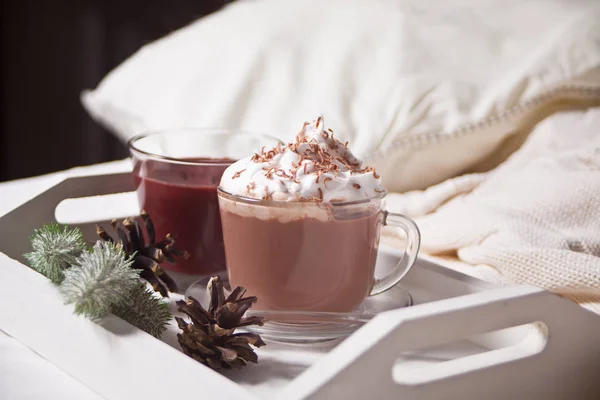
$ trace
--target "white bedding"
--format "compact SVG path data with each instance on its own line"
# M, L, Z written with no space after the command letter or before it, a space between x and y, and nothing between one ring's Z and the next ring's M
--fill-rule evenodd
M600 76L589 75L600 71L600 4L594 0L427 1L413 0L242 0L146 46L109 74L96 89L83 94L82 101L92 116L109 127L124 140L145 129L167 129L181 126L228 127L270 133L287 140L295 134L304 122L322 113L339 138L349 141L354 154L372 159L389 190L422 189L468 170L493 154L506 138L516 132L525 118L544 102L557 103L573 97L600 99Z
M563 112L549 117L536 126L523 146L499 167L486 174L468 175L452 179L423 191L392 195L388 203L389 208L414 216L422 234L422 250L431 254L455 254L464 267L487 273L482 278L534 285L567 297L600 313L600 107L584 111ZM496 277L489 274L490 267L496 270Z

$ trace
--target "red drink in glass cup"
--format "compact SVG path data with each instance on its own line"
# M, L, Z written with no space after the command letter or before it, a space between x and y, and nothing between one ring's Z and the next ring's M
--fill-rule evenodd
M173 235L178 249L185 250L191 255L188 259L178 258L174 264L164 263L163 269L198 275L206 275L225 270L225 260L221 222L218 203L217 188L224 170L236 160L260 149L266 142L276 146L278 140L268 136L224 130L191 128L152 132L139 135L129 140L129 148L133 164L133 173L139 205L150 215L154 223L157 237L162 237L169 233Z

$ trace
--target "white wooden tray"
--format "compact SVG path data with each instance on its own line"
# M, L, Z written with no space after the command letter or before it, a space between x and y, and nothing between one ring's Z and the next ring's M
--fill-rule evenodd
M524 286L496 287L421 259L402 284L413 296L416 306L383 313L344 341L317 346L289 346L272 343L258 350L260 362L245 369L220 375L178 352L174 326L159 341L113 316L99 325L72 314L72 309L63 305L56 288L45 278L22 264L22 254L30 250L28 238L36 227L55 220L57 206L65 199L132 191L132 177L127 173L66 179L0 219L0 278L7 301L0 308L0 328L102 396L108 399L133 399L190 397L307 399L344 398L458 399L509 398L538 399L593 398L600 390L597 368L600 362L600 318L573 303L536 288ZM106 218L128 215L135 206L135 197L125 195L118 200L100 197L92 200L95 214ZM388 268L399 256L388 249L378 258L378 268ZM59 208L72 220L78 220L75 203L63 202ZM87 239L95 240L94 223L79 223Z

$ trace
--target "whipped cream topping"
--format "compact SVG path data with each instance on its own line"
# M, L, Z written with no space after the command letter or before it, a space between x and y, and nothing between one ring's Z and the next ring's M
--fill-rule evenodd
M330 129L325 130L323 117L321 116L312 122L305 124L292 142L283 147L279 145L270 149L263 148L260 154L256 153L250 157L239 160L225 170L220 183L222 189L231 194L265 200L288 201L340 202L361 200L382 195L385 191L379 176L373 167L363 166L362 162L355 157L348 148L348 143L343 143L334 138L334 132Z

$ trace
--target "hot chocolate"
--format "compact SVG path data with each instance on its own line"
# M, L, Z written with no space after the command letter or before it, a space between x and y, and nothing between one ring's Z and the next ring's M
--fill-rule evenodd
M302 210L286 209L297 217L287 218L263 218L246 214L241 204L229 196L221 194L220 201L229 278L233 286L242 285L252 294L259 297L257 308L266 309L326 311L343 312L352 310L369 294L374 282L374 269L382 215L377 207L366 214L347 218L336 219L334 213L323 213L330 216L326 219L302 214L311 214L310 206ZM263 206L253 205L256 214L269 214L269 209L257 210Z
M380 206L386 192L375 170L362 164L348 149L347 144L335 139L333 131L324 129L324 120L320 117L311 123L306 123L295 139L286 146L268 149L235 163L224 172L219 191L219 201L223 227L228 274L232 286L244 286L250 295L255 295L259 298L257 307L266 309L344 312L351 311L370 293L375 283L374 272L380 228L385 216Z

